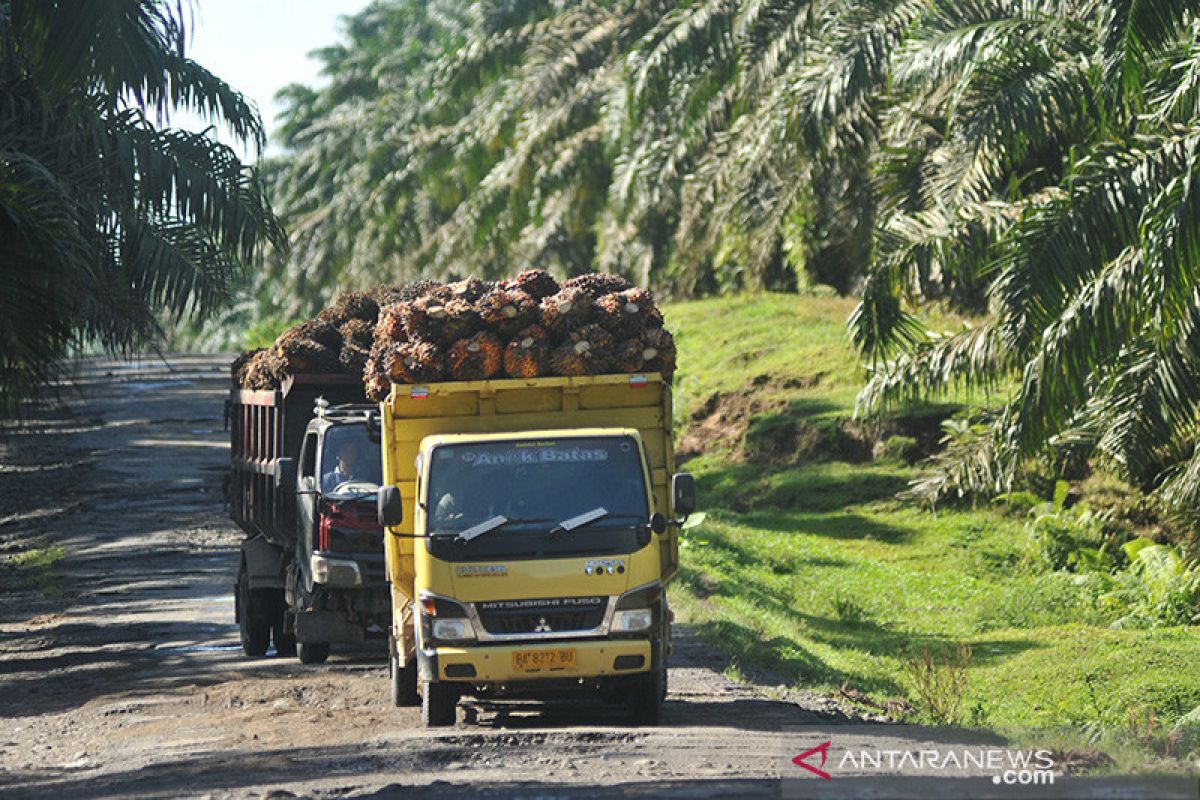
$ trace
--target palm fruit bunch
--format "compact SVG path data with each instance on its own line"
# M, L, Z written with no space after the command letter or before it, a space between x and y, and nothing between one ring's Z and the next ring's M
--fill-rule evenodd
M442 286L439 282L428 280L421 280L409 284L389 285L380 285L370 292L371 297L381 309L387 306L403 303L410 302Z
M339 355L342 343L341 334L336 327L323 320L315 319L300 324L286 331L275 340L274 349L282 364L282 373L287 374L315 374L339 371Z
M435 343L444 347L450 346L459 339L467 338L478 330L480 321L473 304L460 297L456 297L445 291L434 291L410 302L401 305L405 332L408 339Z
M529 295L535 302L539 302L545 298L557 293L561 288L557 281L545 270L534 269L521 272L516 278L501 284L508 288L519 289Z
M255 390L264 390L277 388L283 376L282 363L273 349L267 348L257 351L249 361L244 372L242 385L247 388Z
M246 383L246 375L255 356L262 352L261 348L241 352L230 365L230 373L233 384L237 386L244 386Z
M626 290L603 295L596 302L598 320L618 338L625 339L637 336L650 327L662 327L663 321L661 314L655 306L652 295L646 290L638 288L631 288Z
M441 379L445 370L445 359L437 346L429 342L409 341L387 347L383 355L382 366L389 380L394 383L403 383L407 384L436 382Z
M538 325L532 325L518 332L504 350L503 365L505 374L512 378L534 378L548 374L550 367L550 336L544 328Z
M504 345L496 335L488 331L480 331L468 338L460 339L451 347L447 359L448 372L452 378L466 381L487 379L499 375L502 369Z
M458 298L472 304L476 303L486 294L498 285L494 282L484 281L473 275L465 279L447 284L445 288L450 296Z
M341 373L361 376L368 399L385 400L392 384L428 383L443 380L480 380L503 376L524 379L553 375L580 376L619 372L660 372L669 381L675 369L676 347L651 294L617 275L590 272L559 283L546 271L533 269L501 282L484 281L474 276L450 283L423 281L402 285L385 285L368 292L344 292L315 318L285 331L270 348L243 353L231 365L231 377L236 385L259 389L276 388L289 373Z
M561 338L573 329L588 323L593 316L595 296L582 288L574 287L564 287L558 292L543 299L540 305L541 325L554 336Z
M603 374L611 368L615 354L612 336L602 325L592 323L571 331L563 341L551 354L550 361L554 374L564 376L581 376Z
M577 288L582 289L594 297L597 298L607 294L624 291L634 287L625 278L613 273L590 273L574 277L563 282L562 288Z
M537 302L526 292L519 288L509 288L497 286L479 298L476 304L476 310L484 328L503 338L507 339L538 321L540 315Z
M380 306L374 297L369 293L353 291L347 291L339 295L332 305L322 311L317 315L317 319L331 324L339 328L347 321L357 319L373 325L379 315Z
M676 348L672 335L663 327L652 327L645 330L637 336L621 342L618 348L615 363L615 370L626 373L655 372L661 373L666 383L672 380L676 364Z

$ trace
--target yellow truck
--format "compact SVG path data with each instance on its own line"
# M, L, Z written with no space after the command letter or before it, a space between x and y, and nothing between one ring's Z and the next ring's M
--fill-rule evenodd
M664 589L678 569L678 531L684 517L695 509L692 476L674 473L671 391L658 374L514 379L394 387L381 406L383 484L378 495L378 520L385 528L385 564L392 602L389 654L392 699L396 705L421 705L423 723L430 727L454 724L459 698L541 698L582 691L625 705L635 723L657 723L665 694L671 618Z

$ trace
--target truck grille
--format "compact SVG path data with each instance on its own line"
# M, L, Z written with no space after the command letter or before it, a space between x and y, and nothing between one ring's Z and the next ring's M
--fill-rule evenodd
M597 628L603 621L607 604L607 597L584 597L580 598L560 598L545 600L494 601L475 604L481 624L490 635L556 633L570 631L587 631Z

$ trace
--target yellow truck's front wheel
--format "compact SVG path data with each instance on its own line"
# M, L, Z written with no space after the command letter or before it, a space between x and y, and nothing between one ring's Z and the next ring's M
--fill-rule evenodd
M448 683L424 681L422 687L421 715L423 727L443 727L453 725L455 721L459 691L455 685Z
M649 672L634 678L626 696L626 704L631 722L635 725L657 725L661 720L662 707L666 692L666 667L660 667Z

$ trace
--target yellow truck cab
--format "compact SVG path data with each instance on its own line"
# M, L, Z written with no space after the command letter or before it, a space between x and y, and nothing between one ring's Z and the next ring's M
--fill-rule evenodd
M541 697L581 691L626 704L636 722L657 722L665 692L671 618L664 588L678 568L678 517L690 512L694 503L690 475L673 475L670 391L658 375L608 376L467 382L395 387L381 407L384 486L379 493L379 522L386 527L385 556L394 612L389 651L393 701L399 705L420 703L426 726L453 724L459 697Z

